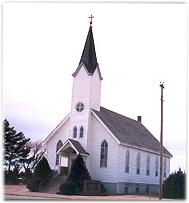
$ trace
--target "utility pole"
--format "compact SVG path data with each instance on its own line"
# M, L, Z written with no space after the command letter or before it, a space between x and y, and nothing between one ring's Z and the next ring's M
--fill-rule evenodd
M161 91L161 122L160 137L160 169L159 184L159 200L163 199L162 198L163 187L162 186L162 172L163 166L162 168L163 162L163 100L164 102L163 97L163 92L164 86L163 82L160 83Z

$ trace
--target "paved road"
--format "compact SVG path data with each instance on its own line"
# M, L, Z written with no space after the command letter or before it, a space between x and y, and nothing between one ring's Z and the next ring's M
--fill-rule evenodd
M22 195L23 196L17 195L8 195L6 194L4 199L7 200L52 200L52 198L38 197L32 196L34 197L30 196L26 196Z
M138 196L131 195L127 196L125 195L119 196L120 195L110 196L75 196L69 196L67 199L66 197L62 195L58 197L47 197L33 196L15 195L8 195L6 194L4 199L7 200L56 200L73 201L113 201L128 201L149 200L159 200L156 198L152 198L141 196L142 197Z

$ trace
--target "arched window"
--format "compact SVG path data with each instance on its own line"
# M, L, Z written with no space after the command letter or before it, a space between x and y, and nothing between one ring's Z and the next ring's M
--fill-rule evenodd
M57 154L57 152L62 146L62 141L60 139L57 143L56 148L56 165L59 165L59 154Z
M104 140L101 145L101 149L100 160L100 167L107 167L107 161L108 149L108 145L106 141Z
M126 165L125 172L128 173L129 173L129 163L130 155L128 150L127 149L126 156Z
M158 157L157 155L155 162L155 176L158 176L159 162Z
M146 175L149 176L150 174L150 155L148 153L146 161Z
M80 130L80 138L83 138L84 129L81 125Z
M164 178L166 178L166 174L167 166L167 161L165 157L164 159L164 165L163 169L164 173L163 172L164 176L163 174Z
M140 174L140 153L137 154L137 158L136 163L137 161L136 166L137 166L136 169L136 174Z
M73 130L73 138L76 138L77 136L77 127L75 126Z

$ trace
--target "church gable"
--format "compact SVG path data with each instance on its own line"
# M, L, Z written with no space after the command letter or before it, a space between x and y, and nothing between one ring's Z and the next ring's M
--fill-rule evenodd
M79 66L77 73L75 76L77 75L78 76L73 78L74 81L79 81L76 83L80 82L78 83L89 83L90 85L91 76L93 75L89 75L85 66L82 62ZM79 84L77 84L78 86L78 88L80 88Z
M46 138L43 142L46 143L53 137L59 133L59 130L60 132L62 128L63 129L68 122L70 118L70 114L68 114L54 129L53 130Z
M120 142L112 132L105 124L95 112L96 111L92 109L91 113L92 111L92 117L93 119L94 117L95 121L97 121L101 127L102 128L106 131L106 135L107 134L114 140L116 144L120 144ZM94 120L92 119L91 122L92 127L93 125Z
M80 71L81 68L84 68L89 77L90 76L92 76L96 73L94 72L97 72L100 79L101 80L103 80L103 78L102 78L100 70L99 65L97 65L93 73L89 72L88 69L87 69L85 64L81 61L79 65L75 71L72 75L74 77L76 77Z
M118 142L111 133L96 116L92 112L90 119L90 124L88 138L88 146L87 151L90 155L89 154L88 166L91 176L95 179L96 179L107 182L107 181L114 182L117 180L118 176L117 171L119 155L119 144Z
M93 74L94 73L89 73L84 63L82 62L81 62L78 67L72 75L74 77L76 77L82 68L83 69L84 69L87 74L87 75L92 76Z
M149 150L154 152L159 153L160 145L159 141L145 128L143 124L139 122L119 114L109 110L102 107L100 107L100 111L98 111L94 110L94 112L100 119L116 138L121 144L124 144L140 148L145 150ZM168 150L164 147L163 152L166 156L172 157L172 156Z
M87 152L86 151L79 142L79 141L73 139L69 139L67 140L66 140L59 150L58 149L57 154L61 152L66 152L67 149L71 147L77 154L81 154L83 156L87 156L90 154Z

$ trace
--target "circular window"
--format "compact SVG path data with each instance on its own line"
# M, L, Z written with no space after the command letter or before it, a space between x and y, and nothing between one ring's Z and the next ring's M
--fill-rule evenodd
M84 108L84 104L81 102L79 102L76 106L76 110L79 112L81 112Z

